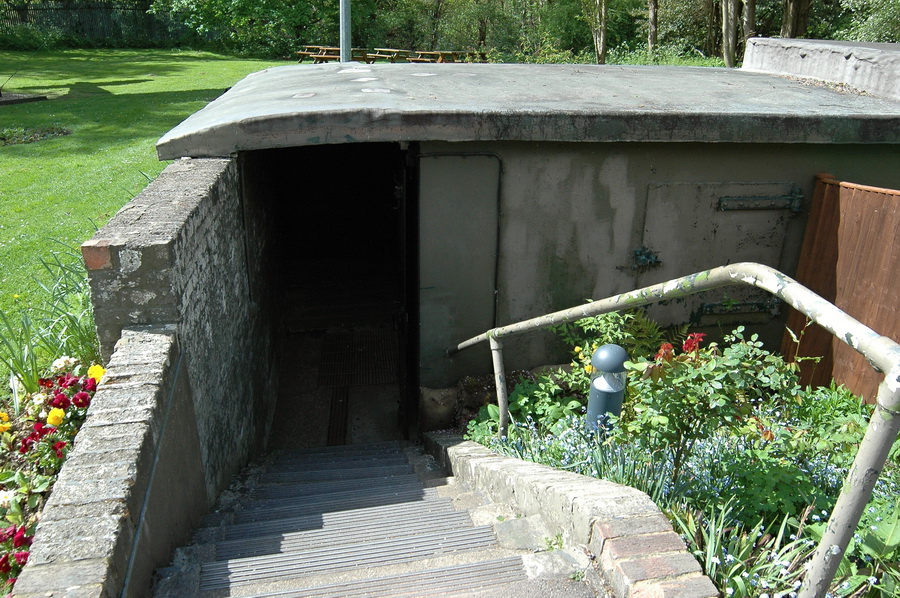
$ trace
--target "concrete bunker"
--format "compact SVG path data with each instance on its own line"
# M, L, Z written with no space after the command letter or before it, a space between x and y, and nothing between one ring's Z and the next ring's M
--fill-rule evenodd
M82 247L91 280L103 353L122 371L116 393L146 391L150 405L125 419L110 416L87 425L88 435L128 425L128 432L82 445L97 460L125 455L123 444L134 445L125 480L105 497L90 521L110 521L109 542L79 542L81 556L111 594L139 595L154 566L165 562L172 547L239 469L281 432L289 439L322 432L321 409L336 398L324 392L303 403L283 393L309 383L307 363L291 354L290 330L326 335L329 328L390 330L378 350L353 356L361 359L394 351L395 363L375 362L372 369L397 371L394 407L413 431L418 386L441 387L491 367L486 349L445 358L446 347L493 327L733 261L757 261L791 274L797 262L806 206L816 174L825 171L880 187L900 187L900 104L891 95L861 94L768 74L719 69L560 65L349 65L285 66L252 75L166 135L158 144L159 157L175 162ZM664 322L698 318L707 324L734 318L720 309L724 300L744 305L738 318L755 320L772 341L782 334L776 307L751 296L731 296L663 306L653 314ZM528 367L556 360L560 347L536 334L506 348L507 367ZM192 480L174 511L166 473L175 471ZM75 516L63 491L46 512ZM17 590L48 589L24 575ZM48 553L46 564L36 554L34 570L58 566ZM81 479L62 477L58 488L80 487Z
M766 74L699 68L659 69L557 65L346 65L286 66L256 73L164 136L157 145L161 159L180 158L172 168L192 169L208 160L229 160L228 194L235 194L236 212L226 226L203 234L234 237L233 259L247 263L218 277L244 277L251 316L269 333L271 357L299 363L312 357L283 355L298 346L276 343L279 336L320 331L326 336L314 351L345 378L367 378L358 368L374 368L367 379L398 385L401 434L415 431L418 388L452 386L461 376L488 372L487 350L445 357L447 347L492 327L734 261L756 261L790 273L795 266L815 174L826 171L884 186L897 186L898 120L895 100ZM730 292L652 309L657 320L724 327L751 321L775 344L782 326L777 303L745 291ZM506 349L509 368L525 368L557 360L561 349L550 336L533 335ZM102 273L97 275L98 319L108 353L123 324L170 319L141 309L139 297L113 318L104 317ZM344 384L316 375L331 395L304 399L312 411L353 401ZM127 219L117 217L93 242L124 235L115 228ZM365 338L375 343L341 356L341 349ZM373 334L327 335L327 329L368 330ZM185 326L196 311L180 298ZM346 431L331 430L331 442L349 438ZM114 288L144 285L137 278ZM208 328L212 313L196 322ZM127 258L120 269L130 276Z

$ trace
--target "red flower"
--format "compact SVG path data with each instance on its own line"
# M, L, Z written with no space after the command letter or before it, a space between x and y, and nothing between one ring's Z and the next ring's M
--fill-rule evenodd
M2 543L12 539L13 535L15 534L16 528L15 526L11 526L0 530L0 543Z
M24 566L27 562L30 555L29 551L20 551L22 552L17 552L13 555L17 563Z
M51 406L55 408L59 408L65 410L71 405L71 401L68 396L62 393L57 393L54 397L51 402Z
M92 378L86 377L82 379L82 386L85 391L90 392L95 392L97 387L97 381Z
M60 387L64 388L68 388L74 385L79 383L79 379L70 373L67 372L63 375L57 377L57 383Z
M699 350L699 346L703 339L707 335L704 333L690 333L683 344L682 351L685 353L695 352Z
M655 357L655 360L660 363L664 361L666 362L670 361L674 356L674 349L672 343L661 343L659 350Z
M9 554L3 554L0 558L0 573L9 573L11 570L11 565L9 562Z
M24 526L20 526L16 531L13 540L13 546L17 548L24 546L30 546L33 540L33 538L29 536L26 536L26 531Z
M64 454L62 450L67 446L67 443L63 441L58 441L52 446L56 454L57 458L62 459L64 458Z
M53 381L49 379L41 378L39 378L38 382L39 386L44 388L48 388L48 389L53 387Z
M85 408L89 406L91 398L88 392L83 391L79 391L72 397L72 402L76 407L81 408Z
M20 447L18 450L22 455L28 452L35 441L29 436L21 439L20 443Z

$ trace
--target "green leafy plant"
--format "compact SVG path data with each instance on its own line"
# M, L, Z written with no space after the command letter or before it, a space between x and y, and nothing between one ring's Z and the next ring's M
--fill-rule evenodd
M775 529L767 529L762 522L754 526L733 523L731 499L705 512L682 507L671 510L670 514L675 526L687 543L690 550L704 566L704 571L725 594L736 596L787 595L799 588L804 570L802 564L808 559L815 547L814 543L802 537L805 520L811 509L807 509L799 520L786 516Z

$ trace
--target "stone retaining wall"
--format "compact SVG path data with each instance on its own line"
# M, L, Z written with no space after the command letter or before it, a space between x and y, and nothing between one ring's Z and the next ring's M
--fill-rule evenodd
M61 472L38 525L31 557L14 587L18 598L57 596L105 598L146 595L154 565L167 562L174 547L185 540L194 522L205 513L211 499L205 489L195 414L188 379L188 369L173 326L125 330L109 362L107 373L90 406L88 417Z
M596 564L619 598L717 598L719 594L711 580L703 574L699 563L690 553L665 516L646 494L633 488L495 454L477 443L465 441L459 435L434 432L426 435L426 449L462 483L485 494L492 501L509 505L525 516L539 514L551 529L560 530L566 543L584 545L593 553Z
M240 159L186 160L176 161L81 248L90 280L101 350L109 368L43 514L31 558L16 586L17 596L127 597L147 595L153 570L168 562L173 547L184 540L230 479L255 454L264 448L275 405L277 382L278 287L275 283L275 212L267 203L277 200L257 177L240 177Z

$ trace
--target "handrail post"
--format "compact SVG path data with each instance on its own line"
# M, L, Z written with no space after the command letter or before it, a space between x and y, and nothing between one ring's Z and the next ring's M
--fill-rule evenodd
M502 438L507 436L509 419L507 387L505 377L505 372L502 351L503 346L501 341L491 332L489 335L489 341L492 354L492 358L499 413L498 435Z
M856 531L861 516L872 494L885 462L900 429L900 367L886 373L885 379L880 384L875 406L865 434L831 515L822 538L810 562L810 566L797 598L821 598L825 596L852 537Z

